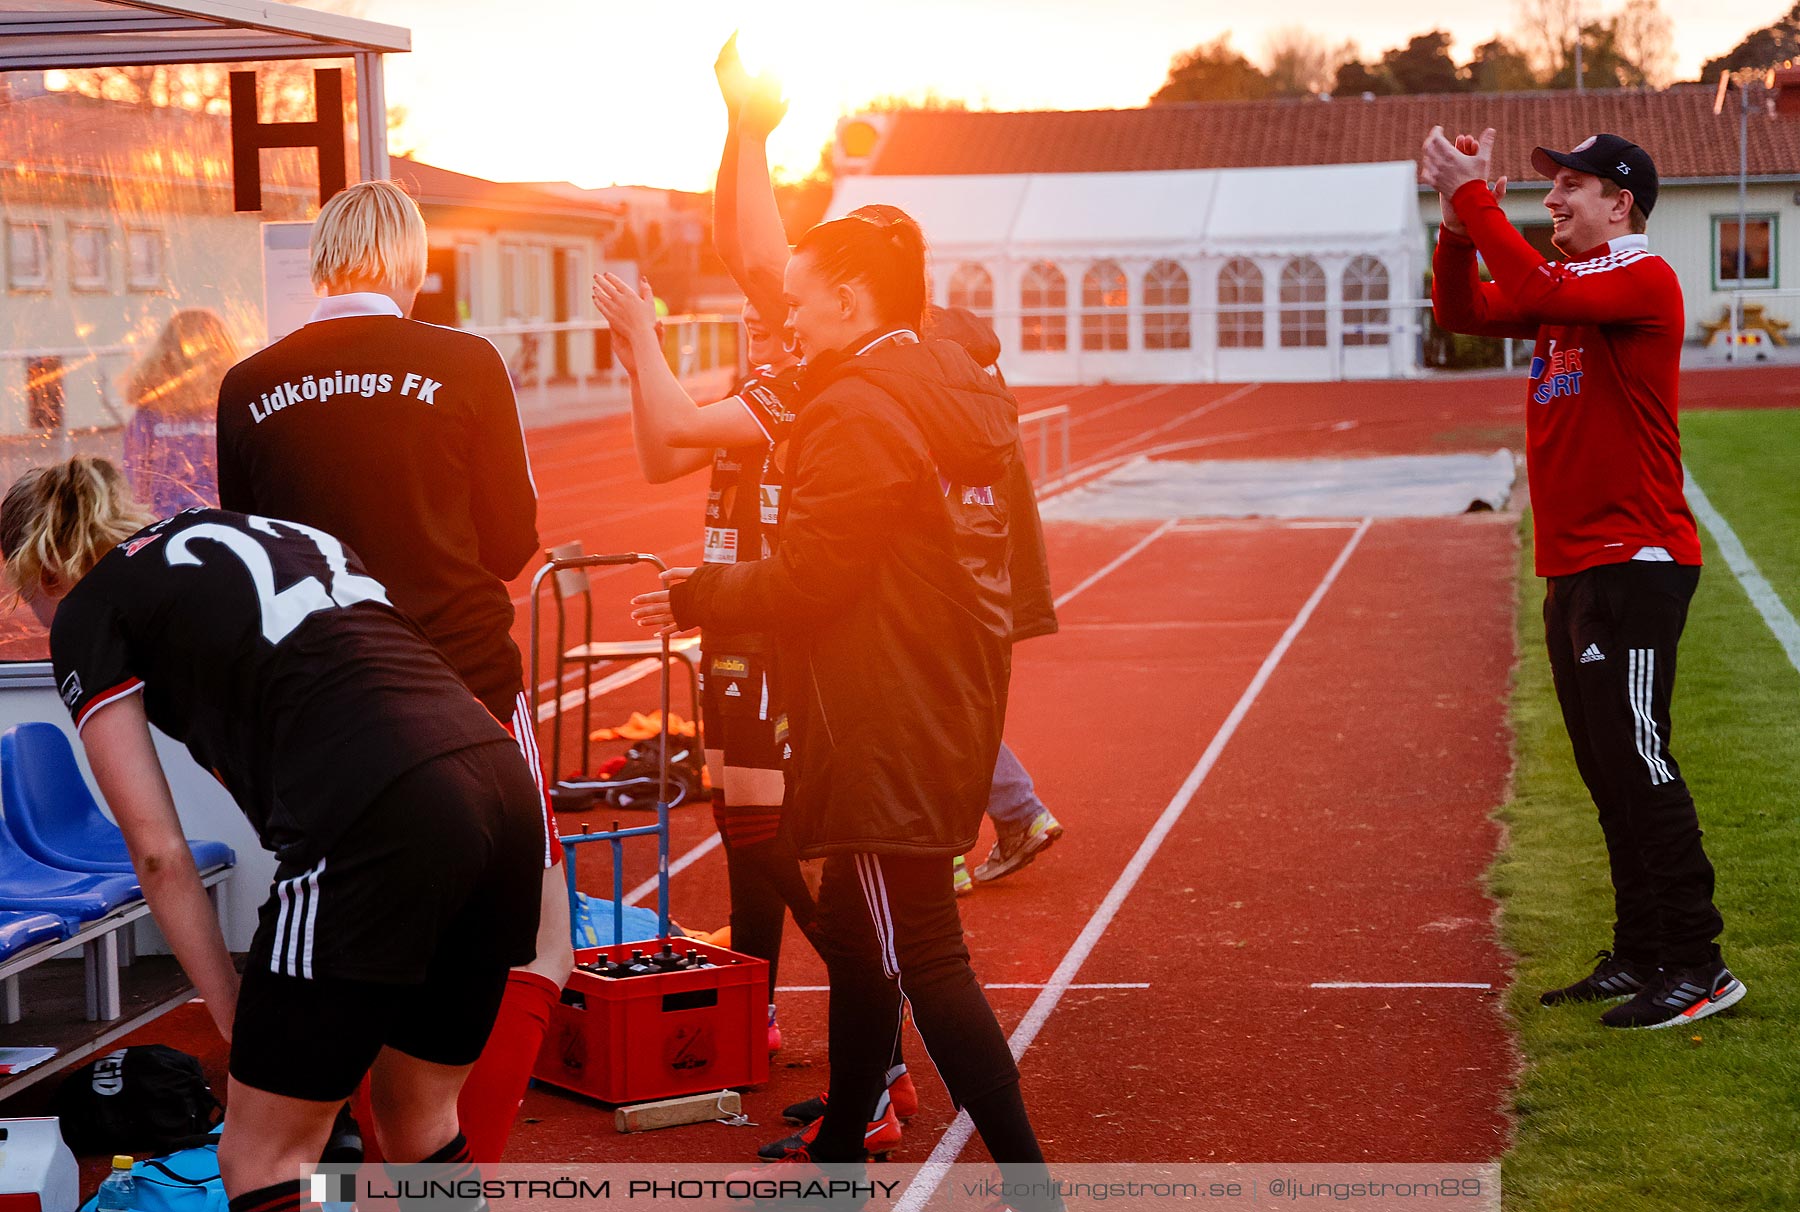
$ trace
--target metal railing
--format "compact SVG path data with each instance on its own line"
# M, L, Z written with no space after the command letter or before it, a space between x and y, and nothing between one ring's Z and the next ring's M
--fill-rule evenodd
M539 421L598 398L613 404L628 387L627 377L613 350L610 326L602 319L555 322L534 321L467 327L468 331L487 337L502 352L523 410ZM678 377L686 381L726 370L734 377L740 367L741 320L736 314L696 313L663 318L664 356ZM586 333L585 344L574 340Z
M1021 414L1018 419L1022 441L1029 429L1036 441L1037 465L1036 482L1040 486L1051 481L1051 432L1054 425L1060 436L1056 445L1059 461L1055 469L1058 476L1066 472L1071 462L1070 409L1063 404Z
M1124 307L1085 309L1075 302L1056 309L988 308L977 313L996 326L1004 347L1001 364L1011 382L1036 382L1031 363L1057 360L1057 369L1068 382L1104 381L1122 358L1214 358L1222 351L1329 352L1331 373L1344 378L1350 350L1387 351L1390 346L1402 349L1401 368L1420 364L1429 299L1352 300L1330 299L1316 301L1148 306L1137 300ZM1304 317L1306 343L1284 345L1284 321ZM1261 321L1254 325L1221 325L1221 320L1242 316ZM1160 333L1161 343L1152 347L1149 338Z

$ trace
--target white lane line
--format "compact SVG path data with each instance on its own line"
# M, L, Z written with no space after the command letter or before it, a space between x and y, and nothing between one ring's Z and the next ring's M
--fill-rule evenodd
M1059 610L1070 601L1126 563L1176 526L1176 519L1170 519L1162 523L1114 559L1054 600L1053 607Z
M579 707L585 698L599 699L615 690L634 683L656 671L660 663L657 658L645 658L619 671L586 685L579 686L564 693L560 700L540 703L537 710L537 723L543 724L558 714L559 710L566 711Z
M1152 400L1168 393L1182 384L1164 384L1131 394L1112 402L1071 417L1071 425L1077 426L1084 423Z
M1464 982L1313 982L1308 987L1315 989L1470 989L1485 990L1494 988L1490 983Z
M1067 987L1073 990L1101 990L1148 989L1151 985L1146 982L1099 982L1072 984ZM1049 987L1046 983L990 983L985 988L996 989L1014 989L1018 990L1035 989L1040 990Z
M1688 469L1686 473L1686 495L1690 505L1711 534L1720 553L1786 654L1791 665L1800 672L1800 624L1756 565L1726 519L1711 503Z
M723 837L715 831L702 842L670 863L669 872L671 880L701 858L720 846ZM625 895L624 905L635 905L641 898L655 892L659 879L652 875Z
M1077 991L1096 990L1138 990L1151 988L1150 983L1079 983L1070 985L1068 989ZM1043 983L992 983L984 985L985 989L1020 990L1041 990L1049 987ZM808 993L829 992L829 985L804 985L800 986L781 986L776 989L777 993Z
M1302 631L1371 526L1372 518L1363 518L1308 599L1267 656L1214 737L1056 969L1050 981L1031 1006L1009 1040L1014 1059L1022 1058L1160 848L1181 818L1290 647ZM895 1212L922 1212L973 1133L973 1125L966 1112L960 1112L895 1207Z
M1148 430L1114 443L1064 469L1062 474L1038 486L1040 505L1052 496L1058 495L1075 487L1073 481L1118 452L1131 450L1141 443L1200 418L1221 407L1249 395L1260 387L1262 383L1251 383L1242 386L1223 396L1198 406Z
M1175 528L1176 532L1187 533L1246 530L1261 531L1276 529L1309 530L1343 530L1354 529L1358 523L1351 520L1289 520L1259 517L1180 522Z

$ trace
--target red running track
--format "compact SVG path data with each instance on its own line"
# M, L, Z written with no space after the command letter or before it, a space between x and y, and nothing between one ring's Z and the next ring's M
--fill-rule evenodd
M1515 1063L1497 1004L1507 976L1479 880L1497 841L1487 814L1504 796L1508 756L1503 710L1512 655L1512 518L1379 523L1365 535L1169 834L1023 1059L1028 1097L1052 1157L1067 1160L1481 1160L1505 1148L1504 1094ZM1008 735L1070 832L1039 865L964 902L965 925L984 982L1039 985L1049 981L1353 531L1243 523L1170 529L1063 608L1064 633L1020 648ZM1106 388L1071 397L1076 462L1170 441L1210 440L1204 455L1401 453L1517 445L1518 408L1501 396L1369 386ZM746 1096L746 1111L764 1130L706 1125L624 1141L597 1133L581 1101L548 1089L532 1091L510 1157L598 1160L739 1160L772 1131L779 1108L823 1083L824 971L796 936L783 956L783 1021L788 1042L768 1085ZM1060 592L1082 583L1155 531L1155 526L1052 527L1052 562ZM676 917L703 929L723 924L728 906L716 850L673 880ZM952 1119L941 1085L922 1081L923 1107L897 1157L923 1161ZM1009 1032L1029 1013L1038 989L993 989L989 995ZM706 813L678 812L671 852L680 855L709 839ZM1314 982L1457 982L1483 989L1313 989ZM651 871L641 859L629 865L632 882ZM1148 990L1082 988L1148 982ZM583 884L603 884L598 863Z
M1062 608L1063 632L1020 647L1007 734L1069 832L1039 863L962 903L976 970L988 984L1045 985L1113 897L1112 919L1052 1006L1040 988L989 990L1009 1033L1040 1009L1021 1063L1033 1115L1053 1161L1469 1161L1497 1157L1506 1146L1505 1098L1517 1061L1498 1003L1509 974L1480 880L1499 840L1488 812L1505 797L1509 750L1505 711L1513 649L1514 517L1502 515L1375 523L1354 542L1351 526L1256 523L1053 525L1048 536L1058 592L1087 586ZM1478 378L1332 385L1196 385L1023 391L1025 408L1069 404L1076 466L1091 474L1116 457L1163 447L1168 458L1422 453L1520 446L1522 411L1516 379ZM744 1160L779 1128L778 1109L824 1083L825 995L796 989L780 996L787 1047L744 1107L761 1129L711 1124L629 1138L614 1135L602 1109L551 1089L532 1090L508 1154L512 1160ZM588 550L653 549L680 563L696 554L701 481L649 488L638 480L622 417L531 434L545 544L579 538ZM720 854L709 851L673 880L676 917L702 929L722 925L728 909ZM1690 405L1761 404L1796 389L1762 369L1685 376ZM896 1157L923 1161L953 1124L946 1097L910 1038L923 1105ZM187 1007L140 1035L197 1051L222 1089L224 1056L198 1007ZM624 599L648 574L606 571L595 578L607 634L624 635ZM782 985L822 986L822 965L791 931ZM687 854L713 836L706 811L677 812L671 852ZM646 680L596 705L601 722L650 705ZM1265 668L1312 595L1317 605L1272 668ZM1329 983L1453 984L1490 987L1318 988ZM628 865L633 883L651 871L647 846ZM604 888L603 862L588 862L584 885Z
M1505 709L1513 650L1514 518L1502 515L1375 523L1357 538L1352 526L1255 523L1053 525L1048 536L1058 592L1087 586L1062 608L1063 632L1020 647L1007 734L1069 832L1039 863L962 904L977 971L987 983L1044 986L1064 964L1070 987L989 990L1009 1033L1031 1018L1036 1033L1022 1060L1028 1101L1053 1160L1464 1161L1496 1157L1506 1146L1505 1096L1516 1062L1497 996L1509 977L1480 880L1499 840L1488 812L1505 797L1508 757ZM1092 475L1116 457L1154 450L1169 458L1391 454L1520 447L1522 411L1516 379L1479 378L1354 384L1125 386L1022 392L1025 408L1068 404L1076 469ZM685 563L697 554L701 480L650 488L639 481L622 417L531 434L545 545L578 538L588 551L646 549ZM825 995L805 988L780 996L786 1044L768 1084L744 1098L758 1129L709 1124L624 1139L594 1105L550 1089L533 1089L508 1155L515 1160L742 1160L779 1129L777 1109L823 1084ZM713 849L673 879L676 917L701 929L722 925L728 911L721 856ZM1779 376L1750 371L1689 376L1689 401L1748 403L1790 389ZM945 1092L918 1062L923 1107L896 1156L923 1161L952 1124ZM197 1050L221 1080L223 1054L192 1007L143 1034ZM595 576L605 635L625 635L624 600L649 574L610 570ZM782 961L784 987L823 985L820 962L793 932ZM707 811L677 811L671 853L688 854L713 836ZM596 704L602 723L651 705L645 680ZM1098 912L1113 916L1072 975L1064 962ZM1332 982L1450 984L1490 988L1319 988ZM1313 596L1317 605L1271 669L1268 662ZM646 846L627 865L632 883L651 872ZM584 886L605 887L604 862L586 861Z

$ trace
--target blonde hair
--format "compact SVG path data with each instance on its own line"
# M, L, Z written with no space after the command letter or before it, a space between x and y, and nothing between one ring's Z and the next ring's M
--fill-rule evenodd
M354 183L327 201L314 224L310 241L310 278L315 289L329 291L360 283L397 292L415 291L423 283L427 259L427 236L423 217L413 199L394 181L384 180Z
M216 409L218 388L227 370L239 359L237 344L221 318L208 309L189 309L176 312L164 327L158 339L134 369L128 391L130 403L159 413L187 415L211 414Z
M117 544L157 519L137 501L124 477L110 461L92 456L79 456L58 464L29 470L11 485L0 505L0 554L4 554L6 578L19 598L35 596L49 581L66 591L90 571Z

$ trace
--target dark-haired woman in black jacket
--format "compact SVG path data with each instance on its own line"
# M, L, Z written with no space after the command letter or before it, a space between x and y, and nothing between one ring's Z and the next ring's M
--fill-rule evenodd
M817 935L831 977L830 1093L815 1139L789 1151L796 1160L839 1161L862 1156L863 1132L881 1091L904 1000L956 1104L968 1110L993 1158L1024 1179L1044 1161L1025 1109L1010 1049L970 967L952 887L952 860L973 847L987 800L1006 706L1012 621L1007 500L1000 491L1017 446L1016 403L954 342L918 340L926 299L923 237L911 219L890 207L814 227L797 245L784 282L790 321L807 363L804 385L809 397L792 439L780 543L772 558L747 565L706 567L635 603L643 625L761 627L776 636L780 698L793 748L787 819L802 857L825 857Z

